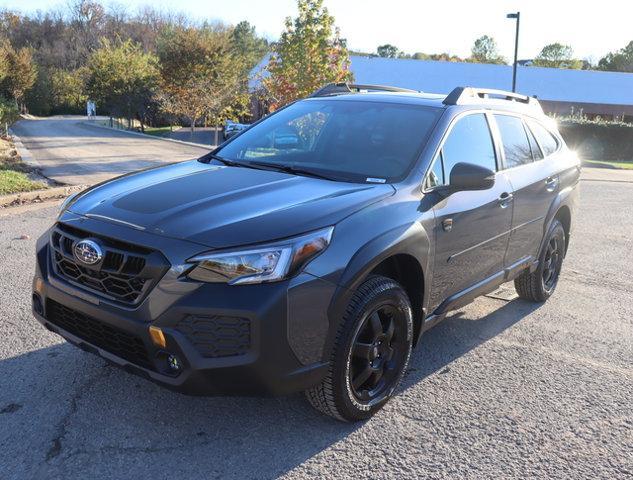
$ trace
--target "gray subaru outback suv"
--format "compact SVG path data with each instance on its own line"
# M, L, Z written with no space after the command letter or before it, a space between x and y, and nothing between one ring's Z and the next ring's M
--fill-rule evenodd
M512 279L521 298L543 303L555 290L567 248L578 191L580 165L535 99L507 92L458 87L446 97L389 87L332 84L256 123L200 159L130 174L95 186L65 201L55 224L38 240L33 295L33 314L47 329L127 370L172 389L191 394L285 394L303 390L314 407L338 419L351 421L369 418L394 394L422 334L455 310Z

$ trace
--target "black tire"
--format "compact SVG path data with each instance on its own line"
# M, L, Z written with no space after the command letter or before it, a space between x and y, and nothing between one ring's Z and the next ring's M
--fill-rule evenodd
M566 242L564 229L561 223L556 219L554 219L549 229L542 251L539 256L539 261L537 269L533 272L526 271L514 280L516 290L520 298L534 302L544 302L552 295L557 285L565 254Z
M400 382L410 360L413 332L413 319L410 301L404 289L394 280L380 276L372 276L359 287L350 301L339 327L330 359L330 365L326 378L318 385L304 392L312 406L323 413L342 421L356 421L370 418L390 399Z

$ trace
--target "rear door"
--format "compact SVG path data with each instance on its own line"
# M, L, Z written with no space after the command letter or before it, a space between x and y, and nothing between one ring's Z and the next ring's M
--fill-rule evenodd
M551 146L544 152L545 146L541 147L533 131L520 116L508 114L496 114L494 115L502 146L505 171L512 186L514 203L511 235L505 261L506 267L516 266L537 257L539 247L544 231L544 224L549 208L558 192L559 182L555 162L546 157L546 153L551 154Z
M503 271L504 258L509 236L512 215L511 186L503 171L498 171L497 154L492 138L487 115L483 113L473 113L459 118L452 126L427 176L426 192L435 196L434 212L436 219L434 269L431 288L429 308L431 312L446 299L466 294L465 290ZM452 167L460 161L480 165L496 172L494 185L490 190L464 191L447 194L441 187L448 184Z

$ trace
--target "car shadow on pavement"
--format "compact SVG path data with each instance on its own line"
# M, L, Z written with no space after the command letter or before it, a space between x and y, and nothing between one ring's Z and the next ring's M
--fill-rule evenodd
M0 457L7 472L19 477L38 477L44 471L69 472L68 468L82 468L89 465L92 472L107 472L115 478L125 475L135 478L151 477L148 465L157 463L164 465L160 472L176 472L175 478L270 478L284 474L341 440L351 435L365 424L344 424L325 417L312 410L301 394L275 398L189 397L169 391L111 366L101 359L65 343L61 343L0 362L0 444L11 445ZM515 300L480 318L471 318L469 309L457 312L423 336L422 343L415 351L402 389L420 385L428 376L446 369L451 362L517 323L538 307L520 300Z

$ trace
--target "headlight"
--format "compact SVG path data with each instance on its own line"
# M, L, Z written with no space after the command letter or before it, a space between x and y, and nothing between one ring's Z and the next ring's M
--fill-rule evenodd
M215 253L204 254L191 258L187 263L195 263L194 267L187 273L187 277L194 280L212 283L247 284L278 281L293 275L324 250L329 245L333 231L333 226L324 229L264 247Z

